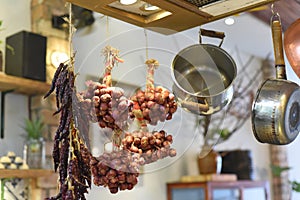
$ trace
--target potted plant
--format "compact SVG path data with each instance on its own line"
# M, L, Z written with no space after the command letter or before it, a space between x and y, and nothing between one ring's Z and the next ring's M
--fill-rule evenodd
M44 128L44 124L42 119L30 120L32 119L25 119L25 126L22 128L26 131L27 135L27 139L38 139L42 138L42 132Z
M45 160L44 140L42 136L44 128L44 124L42 119L37 119L33 120L29 119L25 119L25 124L23 128L26 133L26 141L24 147L24 156L30 168L42 168L44 164Z

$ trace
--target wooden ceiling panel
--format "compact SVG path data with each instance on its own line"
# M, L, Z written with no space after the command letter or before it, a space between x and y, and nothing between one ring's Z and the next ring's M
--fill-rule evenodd
M273 2L278 0L213 0L215 1L202 7L198 7L190 2L199 1L199 0L188 1L186 0L148 0L138 1L137 3L143 2L144 4L148 3L158 7L162 10L157 13L150 14L140 13L142 11L134 12L130 7L136 5L120 5L119 0L66 0L69 2L96 12L98 12L118 19L138 26L143 27L165 34L171 34L208 23L222 18L250 10Z

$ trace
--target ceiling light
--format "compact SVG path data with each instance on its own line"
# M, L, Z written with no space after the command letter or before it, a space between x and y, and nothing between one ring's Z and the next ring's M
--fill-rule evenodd
M230 17L229 17L227 18L226 18L224 22L225 22L226 25L233 25L235 22L234 18Z
M128 5L133 4L138 1L136 0L120 0L120 3L124 5Z
M151 5L152 4L146 3L144 6L144 10L148 11L152 11L160 9L159 8L159 7Z

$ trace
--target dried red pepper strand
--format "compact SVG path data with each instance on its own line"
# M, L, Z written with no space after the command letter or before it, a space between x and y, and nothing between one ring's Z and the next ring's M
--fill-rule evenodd
M78 170L74 173L76 173L77 179L76 177L77 181L81 184L84 185L86 181L86 178L83 176L86 172L86 168L88 168L90 167L86 165L83 160L80 153L80 150L76 150L74 153L77 159L77 165L78 165L76 170Z
M52 83L50 89L44 96L44 98L46 98L54 91L56 86L56 82L62 69L65 65L62 63L60 63L60 64L56 71L52 80Z
M56 141L56 139L60 140L61 136L61 134L66 127L68 127L69 123L70 125L70 120L68 123L69 117L68 118L69 114L70 111L66 109L65 109L61 111L61 115L60 122L59 126L56 132L55 139Z
M63 184L60 188L62 195L62 200L68 200L67 195L68 189L68 185L67 184Z
M59 99L59 100L63 99L64 93L68 83L68 70L65 70L61 72L61 75L57 80L56 92Z
M49 93L50 95L56 88L56 96L57 106L58 110L54 114L61 113L60 123L56 132L54 140L53 156L55 172L59 168L59 175L60 191L58 195L54 197L48 198L49 200L53 199L71 199L82 200L86 199L83 194L87 193L87 188L91 186L91 172L90 172L87 158L82 158L81 149L78 149L77 141L73 141L71 142L72 148L70 147L70 130L74 120L73 111L77 109L75 105L72 105L74 99L77 102L77 98L73 99L76 92L74 85L75 79L74 73L68 69L67 65L61 65L60 69L55 74L55 79ZM72 133L71 131L72 138L79 138L78 132L72 127ZM77 156L70 158L72 149L73 147L75 155ZM83 128L88 132L88 126ZM81 120L80 115L76 116ZM75 109L71 108L75 106ZM72 188L69 188L70 184Z
M60 181L61 185L65 184L65 180L67 176L67 170L69 154L69 143L68 139L64 139L62 142L62 145L60 153L60 164L59 169Z
M59 167L60 159L60 154L59 141L57 138L54 142L53 152L52 153L54 164L54 169L56 173L58 168Z
M56 105L59 110L60 107L60 103L62 100L63 95L66 87L67 87L68 79L68 74L67 65L65 65L62 69L60 74L59 75L58 79L57 77L56 86Z
M56 93L56 106L58 110L54 113L54 115L60 112L62 108L61 109L60 104L62 100L62 96L65 92L68 81L67 83L67 68L63 68L60 70L65 70L61 73L58 73L58 76L55 83ZM54 90L50 89L48 97ZM47 97L47 95L44 96Z
M61 106L62 108L66 108L66 109L71 106L72 102L72 93L73 93L70 88L70 86L66 85L66 88L60 101L61 101Z
M69 112L66 112L69 110L62 110L62 115L60 121L60 125L57 130L56 133L54 140L53 154L54 166L56 172L60 162L60 149L59 145L61 140L61 134L64 130L68 130L66 128L70 122L68 122L69 118L67 116Z
M90 188L91 186L91 178L92 180L91 176L90 163L92 155L87 148L82 142L80 145L80 153L83 160L83 164L84 163L86 167L83 166L84 169L83 170L85 178L87 181Z
M67 120L63 130L61 133L59 140L66 139L68 138L69 134L69 129L71 122L72 116L70 113L67 117ZM70 110L69 112L71 112Z
M89 160L85 161L88 163L85 163L82 156L80 147L83 147L83 144L81 143L78 150L78 142L80 142L76 139L72 140L72 144L74 151L74 157L72 157L68 167L69 177L71 177L71 180L74 186L74 190L73 194L74 194L76 199L79 199L85 196L83 194L87 192L87 190L86 181L91 183L91 175L88 176L90 177L84 176L84 175L87 170L89 167ZM72 137L74 138L78 138L77 131L73 129L72 132Z

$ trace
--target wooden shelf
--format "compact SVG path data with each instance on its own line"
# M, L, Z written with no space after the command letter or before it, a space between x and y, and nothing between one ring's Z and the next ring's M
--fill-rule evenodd
M53 170L39 169L30 169L26 170L10 169L2 169L4 170L0 170L0 179L5 178L35 178L39 177L50 176L54 174L54 172Z
M5 104L4 101L5 94L10 92L22 94L27 95L45 95L49 90L51 86L50 84L44 82L13 76L8 75L3 72L0 72L0 92L4 92L1 95L1 117L0 138L4 138L4 112L3 112Z
M4 74L6 73L0 72L0 91L6 91L13 90L14 93L19 93L29 95L43 95L47 93L50 88L50 84L43 82L29 79L23 78L8 75Z

